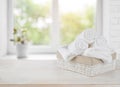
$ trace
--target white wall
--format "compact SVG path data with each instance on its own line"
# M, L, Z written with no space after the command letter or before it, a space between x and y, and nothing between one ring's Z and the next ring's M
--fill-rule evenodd
M104 0L103 11L103 17L104 15L103 20L103 30L104 36L108 39L110 44L113 48L117 50L120 49L120 0Z
M1 0L0 3L0 55L3 55L7 53L7 0Z

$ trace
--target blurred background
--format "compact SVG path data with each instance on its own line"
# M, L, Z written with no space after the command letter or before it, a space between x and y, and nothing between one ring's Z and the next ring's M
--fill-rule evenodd
M52 22L52 15L51 17L52 11L52 0L15 0L14 9L14 27L17 28L23 28L28 30L28 36L30 40L31 40L33 45L50 45L51 41L51 37L50 33L52 26L51 28ZM93 28L95 27L96 7L96 0L60 0L58 1L59 7L59 12L60 26L59 30L60 34L60 43L61 45L68 44L73 41L78 34L87 28Z

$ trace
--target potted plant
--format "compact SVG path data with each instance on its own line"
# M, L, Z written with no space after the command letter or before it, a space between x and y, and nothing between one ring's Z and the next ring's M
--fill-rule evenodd
M16 46L16 51L18 59L19 58L26 58L28 53L28 46L29 40L27 36L27 29L18 29L14 28L13 34L14 38L10 40L13 41Z

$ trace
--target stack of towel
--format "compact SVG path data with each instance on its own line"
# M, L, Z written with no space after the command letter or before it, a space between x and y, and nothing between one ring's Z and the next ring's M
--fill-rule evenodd
M112 62L112 54L114 51L109 47L107 42L104 37L100 36L98 36L94 29L88 29L86 30L79 35L77 37L72 43L66 46L61 47L61 48L57 51L61 54L65 61L70 61L75 57L79 55L87 56L91 57L95 57L104 61L104 63L108 63Z

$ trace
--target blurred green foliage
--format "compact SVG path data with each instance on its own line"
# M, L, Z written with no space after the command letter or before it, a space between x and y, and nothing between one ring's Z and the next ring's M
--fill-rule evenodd
M48 2L45 4L38 4L33 2L33 0L16 0L15 4L16 2L15 8L17 12L17 16L15 13L15 21L17 21L20 25L23 28L28 29L28 36L30 40L31 40L34 45L46 45L50 43L50 29L51 24L47 23L46 20L48 18L50 18L50 12L51 6L50 2ZM94 27L94 8L92 7L87 7L86 12L85 10L84 14L78 13L70 13L62 14L61 17L61 31L60 29L61 37L61 44L68 44L73 41L78 34L87 28L91 28ZM44 27L38 27L34 25L37 24L38 24L39 20L43 22L46 26ZM18 28L18 25L15 25L16 28Z
M94 21L95 17L94 19L95 15L94 8L92 7L87 7L85 11L86 12L82 14L80 13L72 13L62 14L62 20L61 21L62 25L61 30L62 44L68 44L72 42L76 37L76 36L82 32L84 30L88 28L94 28Z
M49 29L50 31L50 25L46 23L45 18L48 17L49 17L50 6L49 3L47 3L44 5L41 4L41 5L35 3L34 4L32 0L16 0L15 4L15 8L17 12L18 10L18 15L15 15L15 22L17 21L20 25L23 28L28 29L28 36L30 40L31 40L33 44L37 45L42 44L44 45L49 44L50 40ZM33 26L33 24L37 24L40 19L46 26L47 27L41 28L36 27L38 26ZM18 24L17 26L14 27L18 28ZM15 24L16 26L16 23Z

